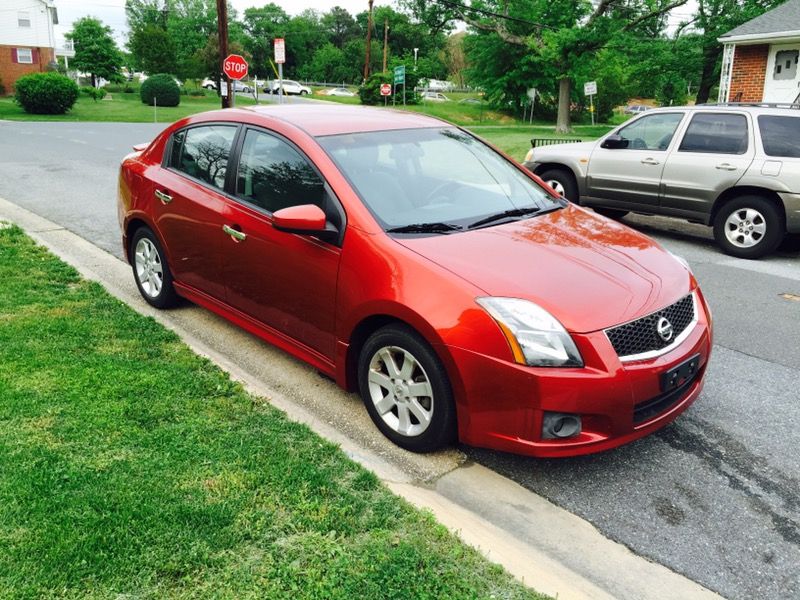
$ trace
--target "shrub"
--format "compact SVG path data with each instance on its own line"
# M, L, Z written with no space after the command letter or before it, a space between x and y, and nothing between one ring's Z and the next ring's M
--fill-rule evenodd
M4 96L6 92L6 90L4 84L3 85L2 80L0 80L0 96Z
M206 95L204 90L192 90L190 91L189 92L189 96L198 97L203 97Z
M34 114L64 114L74 106L79 94L79 87L67 77L54 72L45 72L26 75L18 79L15 86L15 100L26 112Z
M107 94L106 88L85 87L81 87L80 90L81 94L87 96L91 98L95 101L103 99Z
M359 88L358 93L362 104L375 105L384 104L384 97L380 95L380 88L382 84L387 83L392 84L393 78L393 72L373 73ZM418 78L407 70L406 75L406 104L418 104L420 99L414 90ZM394 86L395 98L395 102L402 104L403 100L403 85ZM392 101L392 96L387 96L388 102L390 105Z
M180 90L173 77L167 74L157 74L149 77L141 84L140 91L140 96L143 103L152 106L154 105L171 107L178 106L180 102Z

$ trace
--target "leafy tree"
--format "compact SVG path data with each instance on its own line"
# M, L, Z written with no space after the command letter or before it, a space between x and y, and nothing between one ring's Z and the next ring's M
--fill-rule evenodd
M147 24L143 28L132 31L128 47L135 62L136 68L148 74L159 73L166 73L177 74L178 66L175 44L167 30L155 24Z
M331 43L328 43L315 52L309 69L307 73L306 77L315 81L324 82L351 82L358 81L360 74L358 65L351 61L349 65L345 58L344 52Z
M336 47L340 49L344 47L345 43L356 37L360 36L361 30L358 24L351 14L346 9L336 6L321 16L320 23L330 42Z
M263 78L272 78L274 74L269 62L273 55L273 40L286 34L290 18L281 7L274 3L270 3L261 8L249 8L244 11L243 23L244 37L244 46L252 57L251 71L256 75Z
M122 64L122 56L112 36L112 30L98 19L91 17L85 17L73 23L73 30L64 37L74 42L75 56L71 61L75 68L91 75L92 86L96 87L98 77L110 80L119 78Z

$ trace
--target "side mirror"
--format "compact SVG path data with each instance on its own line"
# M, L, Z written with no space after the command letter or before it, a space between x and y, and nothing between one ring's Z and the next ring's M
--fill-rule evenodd
M272 215L272 225L277 230L295 234L316 236L326 241L331 242L335 240L339 234L338 230L332 225L327 223L326 216L322 209L315 205L307 204L289 207L275 211Z
M601 143L601 147L607 149L624 149L628 147L630 141L616 134L611 134Z

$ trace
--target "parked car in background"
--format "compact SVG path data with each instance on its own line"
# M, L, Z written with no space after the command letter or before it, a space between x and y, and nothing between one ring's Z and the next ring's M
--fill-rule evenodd
M249 84L238 80L233 80L233 88L235 92L250 93L254 90ZM217 81L207 78L202 81L201 86L202 87L209 90L217 90ZM227 89L227 84L223 77L222 81L223 89Z
M332 88L324 92L324 95L332 96L347 97L353 97L357 95L346 88L342 87L337 88Z
M312 365L346 389L359 390L373 423L392 441L412 451L429 451L454 441L535 456L570 456L600 451L638 439L670 423L700 395L711 346L711 324L705 300L688 266L642 234L565 201L527 171L469 133L440 120L414 113L324 103L251 107L198 114L172 124L147 147L123 159L118 186L123 249L144 300L161 309L173 304L179 295L208 308Z
M288 95L292 94L299 95L308 95L312 93L311 88L303 85L296 81L285 79L281 81L277 80L273 80L267 83L263 89L264 93L278 94L282 84L283 93Z
M450 98L439 92L426 91L421 94L421 98L425 101L443 102L450 101Z
M635 115L640 114L654 108L649 106L640 104L630 105L626 106L624 110L623 109L624 114Z
M712 226L716 242L728 254L743 258L759 258L774 251L787 233L800 233L800 110L731 104L654 109L634 118L597 141L547 146L530 150L523 163L568 200L594 208L600 214L618 218L630 211L677 217Z

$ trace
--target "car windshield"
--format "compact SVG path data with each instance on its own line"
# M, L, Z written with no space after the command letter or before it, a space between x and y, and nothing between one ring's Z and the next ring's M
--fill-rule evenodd
M401 229L403 233L445 233L476 226L486 226L563 207L563 203L553 197L503 157L475 138L455 128L440 128L385 131L319 137L319 141L354 187L363 201L386 230Z

